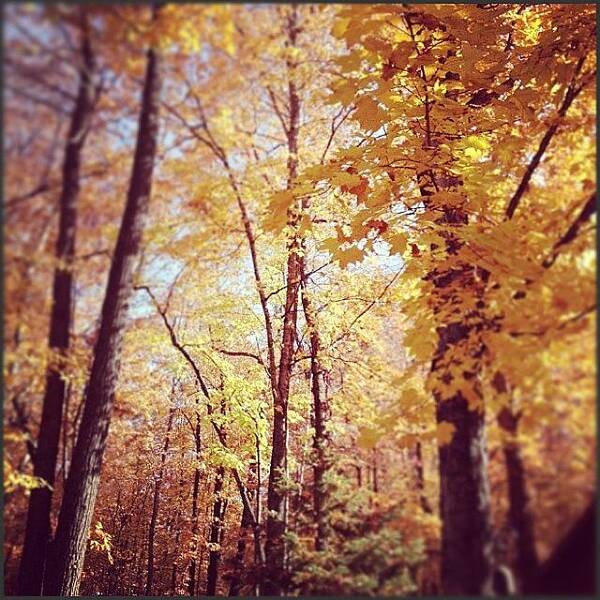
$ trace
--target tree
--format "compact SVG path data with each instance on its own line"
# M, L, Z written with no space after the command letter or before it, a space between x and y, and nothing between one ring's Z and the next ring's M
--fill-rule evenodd
M60 520L55 544L56 590L85 595L363 595L518 592L538 589L524 573L555 552L594 494L595 268L594 7L567 5L164 5L152 23L147 5L86 8L104 94L99 96L81 170L69 351L60 363L65 392L50 523ZM70 9L7 8L6 239L5 577L7 594L16 592L29 492L44 483L33 472L34 443L42 415L46 371L55 364L44 335L50 322L54 253L54 196L60 189L59 142L71 116L64 108L78 74L72 33L79 28ZM160 133L143 179L153 201L139 199L131 176L140 173L142 126L139 92L151 73L148 48L155 48L156 88L162 79L161 100L140 103L160 115ZM146 213L142 240L139 220L123 218L119 197Z
M132 278L139 251L145 215L149 201L157 142L160 93L161 88L160 59L155 49L150 47L147 53L147 66L141 105L138 135L129 191L109 276L102 312L100 329L94 355L82 418L61 508L53 548L53 558L43 590L52 594L72 595L77 593L82 570L88 529L91 521L114 398L114 392L118 370L125 314L132 287ZM158 9L154 9L154 20L158 14Z
M344 10L337 34L346 39L349 48L360 44L343 63L348 77L335 88L335 98L357 106L354 118L371 133L358 158L349 153L337 161L350 175L342 186L368 207L357 216L357 226L348 237L338 235L338 242L359 240L370 232L386 233L394 217L385 213L399 194L405 195L399 204L417 216L423 227L421 242L410 244L413 258L422 256L422 247L429 248L426 268L423 259L416 271L424 276L424 291L432 311L438 341L432 342L431 388L436 399L437 427L452 434L440 448L440 495L442 519L442 577L446 593L481 593L490 582L492 555L482 393L480 384L487 347L480 333L497 325L497 315L486 315L489 299L486 288L500 287L493 263L480 258L470 233L468 224L490 204L482 203L481 182L468 179L467 159L482 160L492 136L497 141L506 135L503 123L494 123L496 105L498 118L514 102L525 119L535 114L523 105L522 96L528 99L529 87L525 84L535 76L530 66L542 50L537 46L517 45L514 37L533 34L527 21L518 21L509 7L492 8L484 33L475 37L471 28L440 9L385 8ZM559 81L547 79L555 91L553 100L558 102L557 119L563 118L577 95L587 86L593 71L583 69L590 47L547 36L543 44L564 52L570 68L560 72ZM511 219L539 162L559 126L556 119L547 129L505 211ZM504 72L497 68L499 56L513 54L529 59L522 68L503 61ZM569 31L578 36L591 26L586 13L570 24ZM405 232L382 237L394 247L407 247ZM411 192L410 178L414 178L424 207L406 197ZM464 19L478 21L479 6L463 10ZM550 23L566 18L562 11L539 15ZM414 311L424 319L420 327L432 328L430 314ZM348 249L357 259L364 255L362 250ZM383 127L383 144L377 134ZM367 157L368 167L358 161ZM365 58L369 66L361 73Z
M73 309L72 290L72 266L75 254L76 225L81 166L81 154L89 129L96 91L94 79L95 64L85 10L80 10L81 46L78 93L73 109L64 155L62 171L62 190L60 198L59 232L55 252L59 266L55 270L53 284L53 304L50 322L49 347L58 355L48 367L41 420L34 457L34 476L42 479L46 484L31 491L27 516L27 524L20 567L19 586L20 594L37 595L41 592L46 556L45 549L50 537L50 513L63 413L63 404L66 391L66 384L63 374L65 356L68 351Z

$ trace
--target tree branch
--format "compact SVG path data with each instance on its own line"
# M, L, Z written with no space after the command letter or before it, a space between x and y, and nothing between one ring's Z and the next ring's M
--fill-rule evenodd
M591 217L596 211L596 192L595 190L584 205L581 211L562 237L554 244L552 254L543 263L543 268L549 268L554 263L560 252L561 247L568 244L574 240L578 234L581 228Z
M586 85L584 83L576 88L575 82L576 78L582 67L585 57L582 57L578 62L571 82L567 89L562 103L559 109L557 117L550 126L540 142L538 149L532 158L521 180L508 205L506 211L505 216L507 220L512 219L517 208L528 187L530 181L546 150L557 131L561 121L574 100Z

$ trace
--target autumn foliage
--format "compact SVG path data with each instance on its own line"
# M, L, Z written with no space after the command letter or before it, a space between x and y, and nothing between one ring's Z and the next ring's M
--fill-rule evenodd
M12 3L4 8L4 287L4 566L6 593L13 595L477 595L497 593L591 593L593 550L580 544L575 566L561 566L561 544L595 496L595 162L596 17L594 4L271 4L40 5ZM558 590L552 572L563 569L571 587Z

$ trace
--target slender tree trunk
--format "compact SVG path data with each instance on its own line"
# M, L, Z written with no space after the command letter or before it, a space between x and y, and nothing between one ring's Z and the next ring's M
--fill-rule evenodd
M53 551L53 564L48 577L46 592L52 595L77 595L85 553L88 533L97 494L101 468L112 411L116 383L118 378L120 354L126 314L131 293L133 272L138 256L151 189L152 175L157 143L161 80L158 56L152 48L147 52L147 65L136 148L127 201L111 266L102 312L101 323L79 432L61 508ZM159 10L155 7L153 11L155 19Z
M95 61L90 44L84 15L82 15L81 67L79 74L79 88L71 119L62 168L62 190L60 198L59 230L55 253L58 264L54 273L49 340L49 347L57 356L52 358L46 373L46 383L34 465L34 475L45 480L50 487L42 487L32 490L29 501L24 544L18 579L18 588L21 595L40 595L42 587L46 557L46 549L50 536L50 516L56 468L66 386L62 373L64 366L64 359L68 351L72 312L73 273L72 269L75 250L77 205L79 195L81 156L93 110Z
M201 472L197 463L194 470L194 475L192 495L192 509L191 513L192 529L192 546L190 550L191 556L189 567L188 592L190 596L194 596L196 588L197 561L196 558L197 551L198 519L198 509ZM197 405L196 420L194 434L195 450L196 462L198 463L200 459L201 449L201 424L200 419L199 408Z
M214 488L214 499L209 539L211 545L209 553L207 572L206 595L211 596L216 595L220 562L222 551L220 546L222 542L224 530L224 520L227 503L226 499L222 497L225 475L225 467L219 467L216 474Z
M322 382L323 369L320 361L321 341L312 304L306 290L306 276L303 267L302 280L302 298L304 314L309 332L311 351L310 359L311 369L311 390L313 399L314 431L313 446L315 454L313 472L313 505L316 525L315 544L315 550L320 551L326 550L328 533L326 510L327 493L325 479L328 466L327 453L329 438L326 427L329 409L324 393Z
M287 411L296 329L298 294L302 270L302 258L300 254L300 242L298 236L294 234L288 250L287 273L287 285L277 391L274 403L272 450L268 486L267 504L268 512L266 527L264 594L278 596L285 591L286 548L285 537L287 526L287 493L285 489L287 474L287 456L288 434ZM297 176L298 135L300 118L300 100L295 80L295 64L288 60L288 80L289 124L286 131L288 143L288 188L289 190ZM297 5L291 5L288 22L288 42L290 46L295 47L299 29L297 21ZM296 226L297 216L293 210L289 220Z
M417 481L417 488L421 507L425 513L431 514L433 512L425 492L425 485L424 468L422 452L422 446L420 442L417 442L415 449L415 469Z
M518 427L519 418L509 407L504 407L498 415L497 422L506 434L506 438L503 442L503 451L506 467L509 497L509 522L511 529L515 534L516 560L515 568L522 593L532 593L528 586L531 579L531 573L536 572L539 566L539 562L535 546L535 540L532 515L529 506L529 499L526 486L526 476L519 445L516 438Z
M241 520L240 528L235 557L234 558L229 590L228 596L238 596L243 585L244 581L244 571L246 551L248 537L251 529L251 517L250 513L246 507L243 508ZM250 500L253 496L249 493Z
M372 490L375 494L379 492L379 488L378 465L378 458L377 449L375 446L372 451L373 455L372 476Z
M169 412L168 422L163 450L161 456L159 472L154 485L154 492L148 539L148 551L147 574L145 594L147 596L152 595L152 590L154 574L154 551L156 524L158 518L160 502L160 495L164 473L164 469L167 455L170 443L170 437L175 409L171 408Z

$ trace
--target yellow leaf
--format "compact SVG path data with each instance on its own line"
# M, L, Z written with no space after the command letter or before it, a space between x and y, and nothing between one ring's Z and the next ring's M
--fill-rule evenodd
M390 245L390 254L402 254L405 252L407 244L407 237L403 234L395 234L387 240Z
M456 428L455 425L449 422L442 422L437 425L436 436L439 445L442 446L447 445L451 441Z
M380 435L376 429L368 427L360 429L359 435L357 439L357 445L361 448L367 450L374 448L379 440Z
M386 119L385 112L379 108L379 104L369 96L364 95L356 103L357 108L354 114L354 118L368 131L377 130Z
M287 212L294 200L292 192L288 190L284 190L276 193L270 198L268 209L268 214L263 222L263 227L268 231L279 231L284 228L287 222Z
M344 269L350 264L354 262L359 262L362 260L364 255L362 250L355 246L353 246L345 250L339 248L333 255L334 260L339 261L341 269Z

